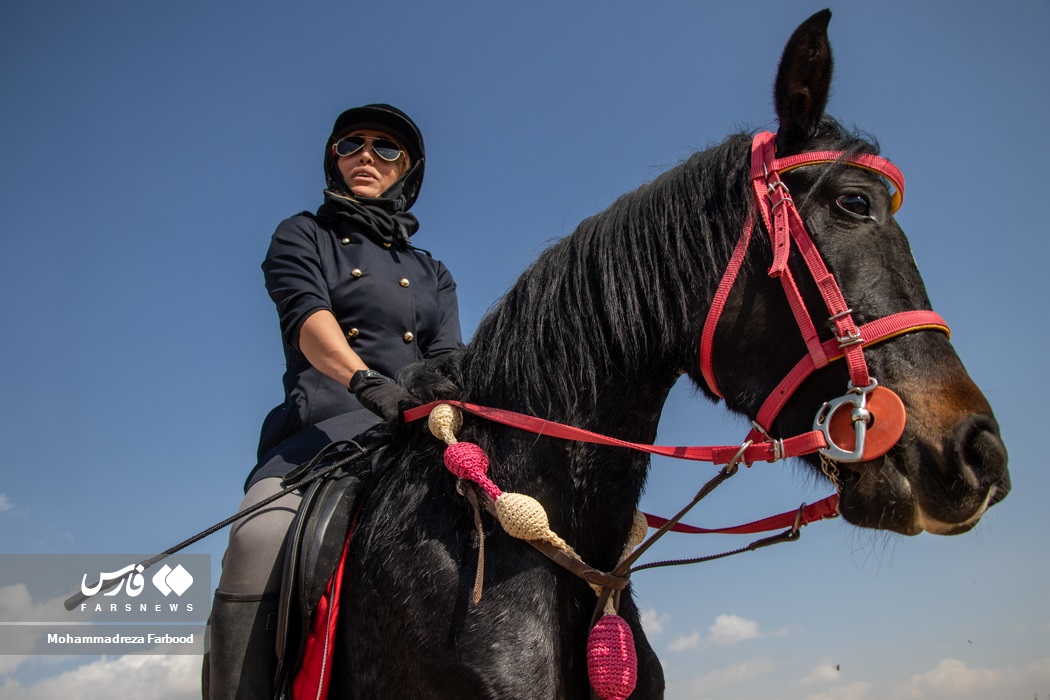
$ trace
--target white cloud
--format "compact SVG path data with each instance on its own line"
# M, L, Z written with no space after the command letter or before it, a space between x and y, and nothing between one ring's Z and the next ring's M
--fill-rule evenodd
M738 684L749 679L768 674L774 670L774 662L764 658L758 658L713 671L694 677L689 683L695 697L705 696L714 690Z
M760 635L758 623L735 615L719 615L709 629L709 642L716 646L727 646L751 639L758 638Z
M823 658L810 672L807 676L800 680L799 684L806 684L823 683L835 681L841 678L840 672L836 664L833 664L829 658Z
M668 646L669 651L676 653L691 649L695 649L699 647L700 639L699 633L693 633L695 634L679 636L675 641L671 642Z
M32 601L32 597L26 585L22 583L0 587L0 618L6 622L38 622L54 618L54 611L64 600L64 596L36 604Z
M0 587L0 620L10 623L31 622L50 619L57 605L61 605L62 597L41 603L34 603L26 584L18 583ZM6 639L4 647L8 654L0 655L0 677L9 675L32 657L18 654L21 652L31 652L36 642L32 634L19 635L11 635ZM0 696L6 699L6 694Z
M1050 657L1036 660L1024 666L1011 666L987 668L971 668L963 661L956 659L946 659L941 661L932 669L926 673L914 675L896 690L893 697L910 700L984 700L993 690L998 696L1007 693L1024 694L1017 697L1025 697L1035 688L1042 688L1050 684Z
M0 493L0 512L3 512L12 509L13 505L10 501L8 497L4 493Z
M1003 671L995 668L970 668L962 661L955 659L945 659L927 673L913 676L907 685L918 693L914 697L924 697L923 692L949 693L957 695L978 690L991 689L1000 685L1003 680Z
M735 615L718 615L713 624L708 627L708 635L704 636L697 632L680 636L668 645L668 650L675 653L692 649L730 646L747 640L786 634L783 630L773 633L762 631L757 622Z
M645 631L647 636L660 635L664 630L664 624L670 620L670 616L665 613L658 613L655 608L651 608L642 612L641 617L642 626Z
M871 685L864 682L855 682L845 686L837 687L826 690L814 695L807 696L806 700L866 700L871 697Z
M67 700L72 697L81 700L111 700L115 697L140 697L155 700L197 700L200 696L200 655L168 656L129 655L113 659L103 659L24 687L13 679L6 679L0 686L0 696L5 700Z

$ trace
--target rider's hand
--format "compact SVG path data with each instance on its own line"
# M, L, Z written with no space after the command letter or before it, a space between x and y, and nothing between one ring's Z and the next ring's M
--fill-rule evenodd
M351 381L351 390L362 405L381 418L395 431L403 425L402 411L421 404L393 380L375 371L368 370L357 373Z

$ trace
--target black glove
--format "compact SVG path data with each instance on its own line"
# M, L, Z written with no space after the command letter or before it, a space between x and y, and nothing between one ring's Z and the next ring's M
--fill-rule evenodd
M403 424L402 411L421 404L393 380L373 370L363 370L355 374L351 381L351 390L362 405L385 421L392 430L398 429Z

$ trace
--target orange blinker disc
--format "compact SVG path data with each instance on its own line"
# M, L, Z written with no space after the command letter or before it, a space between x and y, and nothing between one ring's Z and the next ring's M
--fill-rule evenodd
M897 443L903 433L906 421L906 412L902 400L895 392L880 385L876 387L867 394L866 407L873 417L866 431L862 461L867 461L884 455ZM851 418L852 408L849 404L845 404L830 417L828 424L828 433L836 444L844 450L851 451L856 447L856 436Z

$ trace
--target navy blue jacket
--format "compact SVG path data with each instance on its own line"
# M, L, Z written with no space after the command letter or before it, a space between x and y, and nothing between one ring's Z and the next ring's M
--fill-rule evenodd
M317 310L328 309L336 317L351 347L369 367L393 378L406 363L444 354L462 346L455 282L445 265L415 248L375 242L346 221L324 224L307 211L283 221L274 233L263 267L267 290L278 310L286 360L284 379L285 401L270 412L262 425L257 462L245 488L266 476L283 476L288 470L310 458L331 441L352 438L380 419L362 407L348 389L314 369L298 349L298 334L305 319Z

